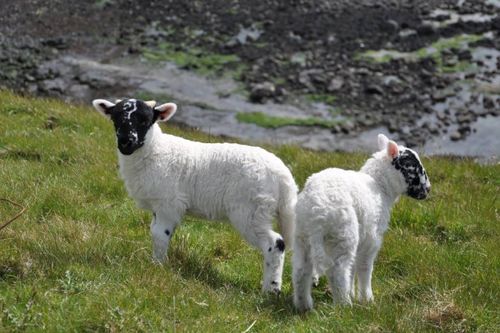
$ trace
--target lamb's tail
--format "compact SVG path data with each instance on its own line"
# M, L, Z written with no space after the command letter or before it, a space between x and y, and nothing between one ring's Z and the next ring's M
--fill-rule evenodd
M295 228L295 221L296 219L295 208L297 200L297 195L298 189L291 175L283 180L280 185L280 192L278 206L278 222L279 228L281 233L284 238L285 244L287 248L292 249L293 245L293 240Z

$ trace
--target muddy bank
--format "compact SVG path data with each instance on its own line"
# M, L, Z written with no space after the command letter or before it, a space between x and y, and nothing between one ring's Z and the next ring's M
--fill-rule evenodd
M87 103L93 97L119 97L130 96L168 98L178 101L182 108L176 119L186 124L214 134L275 143L297 143L314 149L343 150L371 149L371 135L380 130L414 147L419 147L429 154L452 154L489 157L500 155L500 145L495 134L500 125L498 114L500 106L500 37L500 4L496 1L429 1L417 4L408 1L271 1L261 5L250 1L233 1L231 5L218 1L188 4L177 2L145 3L113 0L70 3L55 0L50 7L37 1L5 0L0 7L13 13L0 19L0 86L36 95L51 96Z

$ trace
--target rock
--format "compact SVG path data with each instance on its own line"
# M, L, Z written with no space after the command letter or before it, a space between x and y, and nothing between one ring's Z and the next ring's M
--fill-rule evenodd
M416 28L417 34L421 36L427 36L435 34L437 30L436 29L436 28L432 23L424 22Z
M387 124L388 130L392 133L397 132L399 129L398 125L395 119L390 119Z
M383 89L378 85L373 84L368 86L365 89L365 93L372 95L383 95L384 93Z
M81 74L76 77L76 78L80 83L85 84L95 89L104 89L109 88L116 85L116 80L108 76L103 75L96 71L88 71Z
M263 103L267 100L266 99L270 98L274 96L276 92L276 88L274 84L266 81L266 82L256 84L252 86L249 98L251 102L258 103Z
M339 125L341 130L344 134L348 134L352 132L355 128L355 126L353 122L349 120L346 121Z
M443 89L439 90L437 90L433 92L431 97L434 102L442 102L446 100L446 98L447 98L453 95L453 91L450 91Z
M495 103L493 99L492 98L488 96L484 96L483 99L483 107L486 109L493 109L495 107Z
M445 57L444 64L445 66L449 66L451 67L457 65L458 61L459 60L455 57L447 57L446 59Z
M465 50L460 50L457 54L459 60L463 61L464 60L468 60L472 59L472 55L469 49L463 49Z
M74 84L69 88L67 93L75 99L79 100L84 101L90 100L92 91L88 85L78 84Z
M463 138L462 134L458 131L454 131L450 136L450 139L453 141L457 141L462 139Z
M327 88L327 91L330 92L338 92L344 85L344 80L341 78L337 77L330 80L330 82Z
M404 38L405 38L416 35L417 33L417 31L413 29L404 29L399 32L399 37Z
M60 37L56 37L52 38L46 39L42 41L42 45L55 48L60 50L65 49L68 47L67 41L64 38Z
M458 114L457 117L457 122L460 124L469 123L473 120L473 116L471 114L467 113L462 113L464 114Z
M64 80L60 78L59 78L54 79L41 81L40 87L41 91L46 92L55 92L64 93L64 92L66 88L66 84Z
M305 67L307 63L307 57L306 53L302 52L297 52L293 54L292 54L290 58L290 62L296 64L297 64L301 67Z
M392 33L393 33L399 30L399 23L394 20L390 19L388 20L382 24L381 29L387 32Z

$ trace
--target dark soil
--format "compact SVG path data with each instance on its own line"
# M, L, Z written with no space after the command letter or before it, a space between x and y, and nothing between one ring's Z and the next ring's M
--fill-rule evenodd
M452 9L459 13L498 13L498 9L481 1L467 1L459 7L456 1L350 0L303 0L273 1L231 0L192 1L98 0L77 1L1 0L0 5L0 37L2 45L0 49L0 86L39 95L59 95L64 91L56 79L61 74L40 70L38 64L65 53L89 55L103 60L137 54L144 48L168 42L180 49L199 47L206 51L221 54L236 54L246 66L239 79L244 83L252 100L262 103L269 99L278 102L291 102L298 94L335 95L335 107L352 120L351 127L334 129L348 135L383 124L411 146L423 145L429 137L442 134L448 125L458 121L449 114L438 120L438 127L432 124L422 125L417 122L424 115L437 112L432 106L443 99L438 93L453 83L454 77L439 74L435 61L428 59L413 63L400 60L379 64L355 60L355 56L362 51L388 48L404 51L416 50L441 38L466 33L477 34L492 31L497 33L488 45L499 50L500 15L490 21L481 23L459 22L439 29L423 23L435 8ZM498 98L487 99L489 114L497 115L499 104ZM257 36L237 39L242 28L258 31ZM260 95L262 84L275 88ZM450 55L467 56L454 49ZM458 132L458 140L467 135L465 131ZM478 116L471 114L469 124ZM411 31L407 37L403 31Z

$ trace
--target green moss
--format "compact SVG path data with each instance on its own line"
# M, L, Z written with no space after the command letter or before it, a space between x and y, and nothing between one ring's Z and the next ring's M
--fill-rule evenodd
M270 128L275 128L287 126L318 126L327 128L331 128L340 123L339 121L329 120L315 117L301 118L286 118L282 117L270 116L260 112L253 112L247 113L237 113L236 117L238 121L246 123L252 123L257 125L261 127Z
M443 72L453 70L449 68L444 69L442 63L442 53L444 50L455 49L462 49L466 47L470 44L486 38L486 35L475 35L463 34L448 38L442 38L431 44L430 46L422 48L412 52L401 52L393 50L378 50L380 51L370 50L356 55L354 59L369 61L379 63L384 63L389 62L394 59L404 59L408 61L418 61L424 58L428 58L429 57L435 60L437 65L438 70L443 71ZM455 69L458 70L466 66L462 64Z
M166 42L163 42L153 49L154 48L148 48L143 50L143 56L147 59L153 61L169 61L173 62L180 67L186 69L191 69L203 75L216 74L221 74L226 71L233 71L242 72L242 65L239 58L235 55L227 55L211 53L201 49L185 47L180 48Z
M330 94L310 94L306 95L306 97L309 101L314 102L321 102L326 104L333 105L336 100L336 98L334 95Z

